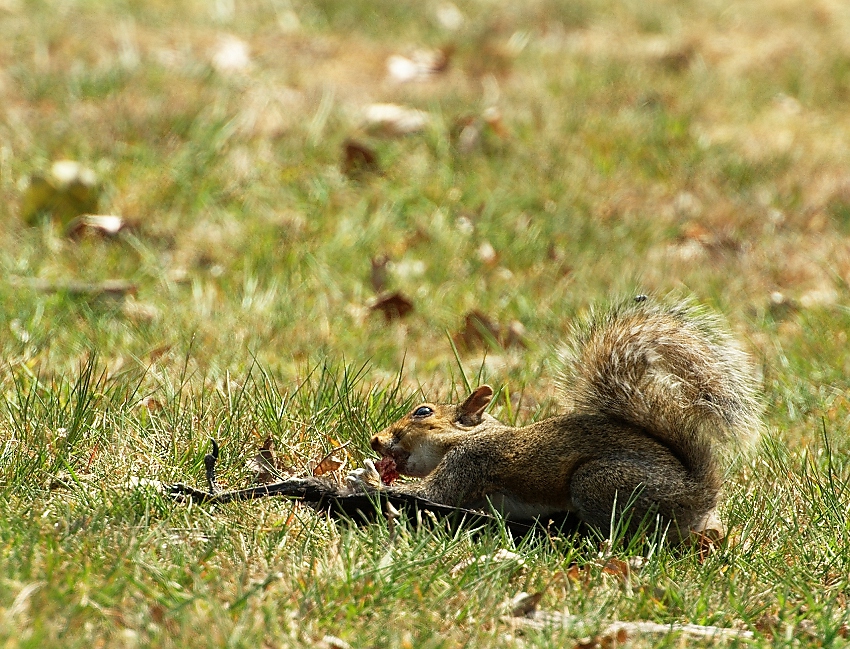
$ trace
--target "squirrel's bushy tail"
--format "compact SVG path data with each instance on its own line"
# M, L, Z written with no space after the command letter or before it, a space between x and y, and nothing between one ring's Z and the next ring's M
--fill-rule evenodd
M714 450L748 447L757 439L761 426L761 411L755 373L747 355L738 345L718 318L690 301L679 302L671 306L661 306L642 296L600 312L595 312L574 327L572 339L563 355L565 391L577 412L602 414L640 428L669 447L683 459L697 461L707 453L716 459Z

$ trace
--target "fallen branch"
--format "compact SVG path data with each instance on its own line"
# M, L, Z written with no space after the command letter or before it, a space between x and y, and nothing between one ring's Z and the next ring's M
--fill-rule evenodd
M213 439L213 451L205 457L205 469L209 491L204 491L182 483L161 486L164 493L181 502L188 501L211 504L253 500L268 497L286 497L304 501L315 509L328 512L331 516L348 519L358 522L369 522L385 511L389 503L418 524L427 520L445 520L451 529L462 527L470 528L502 524L516 536L523 536L533 532L546 534L549 530L548 520L505 520L481 511L450 506L408 494L387 486L366 492L354 491L341 487L329 480L315 477L293 478L273 483L238 490L220 491L216 486L215 467L218 457L218 446ZM559 530L574 523L574 519L565 516L554 521L553 530Z
M329 481L318 478L292 478L278 482L244 489L211 493L180 483L162 486L166 494L181 502L191 501L208 504L217 504L251 500L268 497L285 497L301 500L317 510L324 511L337 518L346 518L359 522L373 521L379 513L385 511L386 502L403 511L410 517L411 512L418 523L423 521L422 513L431 514L433 519L448 521L451 527L479 527L490 524L496 524L499 519L484 512L448 506L394 490L388 487L367 492L348 492ZM534 522L504 521L506 527L521 535L529 533L535 526Z
M726 639L750 639L755 635L750 631L723 627L688 624L662 624L646 621L615 621L608 624L591 637L600 640L616 640L619 644L636 635L680 633L693 638ZM550 611L535 610L522 617L505 616L503 620L516 627L540 630L553 629L566 629L580 636L591 635L597 624L578 616Z
M51 293L66 293L75 297L92 297L105 296L115 298L123 297L128 294L136 294L137 286L131 282L119 279L106 280L101 282L93 283L70 280L66 281L52 281L39 278L17 277L11 277L7 279L11 286L30 289L35 291Z

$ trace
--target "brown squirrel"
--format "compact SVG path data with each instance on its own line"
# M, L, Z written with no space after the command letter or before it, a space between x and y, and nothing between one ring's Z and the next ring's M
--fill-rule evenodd
M517 428L506 425L484 412L494 395L489 385L478 386L460 405L423 403L371 439L371 447L401 474L423 479L391 488L440 503L471 508L488 508L488 502L507 517L521 519L573 511L581 520L605 533L615 515L633 533L643 520L654 520L668 529L668 538L676 543L692 531L702 531L714 516L721 488L723 448L740 448L751 444L761 431L760 409L755 375L747 357L715 317L690 302L658 307L643 295L596 314L574 328L564 359L563 392L570 402L569 413ZM366 482L374 482L376 476L371 464ZM351 482L364 482L362 469Z

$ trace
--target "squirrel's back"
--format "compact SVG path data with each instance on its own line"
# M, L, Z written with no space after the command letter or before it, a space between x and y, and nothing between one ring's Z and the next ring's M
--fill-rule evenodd
M688 301L659 306L650 298L641 296L592 314L574 326L572 339L563 355L563 390L576 413L601 414L639 428L669 447L697 470L715 471L716 452L727 448L748 448L757 439L761 426L761 411L755 374L747 354L740 348L718 317Z

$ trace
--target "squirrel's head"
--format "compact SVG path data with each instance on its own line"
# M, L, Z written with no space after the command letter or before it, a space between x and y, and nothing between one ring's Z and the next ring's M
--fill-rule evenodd
M483 412L493 397L493 388L484 384L474 390L461 405L422 403L413 408L409 413L372 438L371 447L383 457L392 457L395 461L397 470L404 475L422 478L433 471L448 451L462 439L483 423L496 420Z

